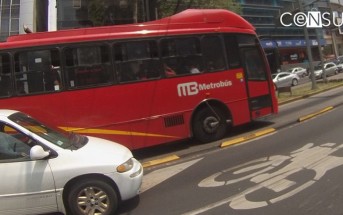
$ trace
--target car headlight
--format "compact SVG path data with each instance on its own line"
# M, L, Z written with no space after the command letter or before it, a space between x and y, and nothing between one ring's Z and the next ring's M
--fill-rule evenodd
M117 170L119 173L123 173L128 171L132 169L133 167L133 159L131 158L125 162L117 167Z

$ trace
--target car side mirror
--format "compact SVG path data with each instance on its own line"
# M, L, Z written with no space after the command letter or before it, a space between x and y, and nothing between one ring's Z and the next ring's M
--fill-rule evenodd
M38 145L36 145L32 147L30 151L30 158L33 160L40 160L45 158L49 156L50 154L50 153L44 150L42 146Z

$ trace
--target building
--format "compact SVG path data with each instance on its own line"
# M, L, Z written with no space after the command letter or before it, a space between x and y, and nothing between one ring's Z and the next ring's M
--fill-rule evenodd
M54 12L49 9L56 7L56 0L52 1L46 0L0 0L0 41L4 41L8 36L13 35L26 33L24 31L24 25L33 31L37 31L56 30L56 28L48 28L48 22L52 23L57 21L53 19L56 17L56 13L52 13Z
M5 40L8 36L12 35L19 34L19 18L21 14L20 13L20 0L1 0L0 3L0 10L1 8L0 17L0 40Z
M279 70L285 70L289 67L294 66L294 64L301 66L308 67L308 61L306 43L304 36L304 28L293 25L286 27L281 24L280 19L283 13L287 12L292 13L299 12L299 7L296 0L241 0L242 10L242 16L250 22L256 27L256 30L261 39L262 45L266 52L272 72L276 72ZM316 62L320 60L318 45L323 48L326 44L326 43L321 32L319 32L319 41L317 41L316 29L308 29L310 40L310 44L312 52L313 58ZM293 20L289 20L290 24Z

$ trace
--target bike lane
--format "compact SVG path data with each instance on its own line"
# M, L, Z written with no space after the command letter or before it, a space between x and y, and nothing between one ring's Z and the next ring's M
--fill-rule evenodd
M153 184L140 195L138 204L135 208L122 210L120 214L255 214L342 214L343 188L341 184L341 176L343 172L343 135L341 131L342 127L336 123L342 119L343 112L341 108L325 115L295 126L281 130L269 136L233 147L227 149L215 151L202 157L175 165L166 166L167 171L158 173L166 178L159 183ZM146 174L145 179L152 175L149 181L153 181L153 173L160 170L156 170Z

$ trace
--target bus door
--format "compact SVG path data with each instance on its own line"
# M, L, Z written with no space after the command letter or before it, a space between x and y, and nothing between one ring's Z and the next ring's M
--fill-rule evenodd
M271 91L269 82L270 78L267 76L269 75L268 68L265 62L264 56L259 46L255 45L251 46L240 47L240 51L242 64L244 69L245 77L247 85L247 89L251 119L255 119L273 112L272 107L272 98L271 98L273 91Z

